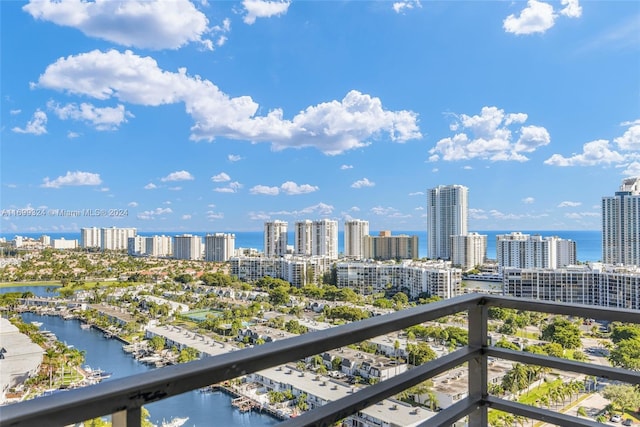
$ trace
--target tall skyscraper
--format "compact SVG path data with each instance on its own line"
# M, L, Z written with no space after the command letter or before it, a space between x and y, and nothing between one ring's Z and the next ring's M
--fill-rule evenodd
M361 259L364 257L363 238L369 235L369 221L355 219L346 221L344 227L344 253L345 257L356 259Z
M235 249L235 234L216 233L212 234L205 235L205 255L204 257L206 261L217 261L222 262L227 261L234 255Z
M99 228L95 227L89 228L81 228L81 233L80 246L83 248L89 248L93 247L97 248L101 247L101 232Z
M202 241L201 237L188 234L174 236L173 251L173 258L187 260L198 260L202 259Z
M625 178L615 196L606 196L602 198L602 261L607 264L640 265L640 177Z
M110 228L102 228L100 238L101 251L108 250L126 250L128 247L128 238L136 236L136 228L120 228L112 227Z
M266 257L282 256L286 255L288 243L288 223L284 221L276 220L264 223L264 253Z
M334 220L323 219L321 220L312 221L312 237L311 241L312 245L312 251L311 255L318 256L326 256L332 259L338 259L338 222Z
M496 235L496 251L497 261L500 268L510 267L521 268L541 268L554 269L576 264L576 245L574 241L562 239L556 236L546 237L539 235L531 235L513 231L510 235Z
M461 185L448 185L446 186L438 186L427 191L427 238L428 258L435 259L451 259L451 236L462 235L466 235L468 231L468 188Z
M476 232L472 232L465 235L451 236L451 260L454 266L459 266L464 269L470 269L485 263L487 252L487 235L481 235Z
M312 255L312 220L304 220L302 221L296 221L294 231L294 251L295 255L308 256Z

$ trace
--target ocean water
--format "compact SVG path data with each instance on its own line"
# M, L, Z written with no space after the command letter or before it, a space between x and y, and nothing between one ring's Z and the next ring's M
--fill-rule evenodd
M496 236L516 231L532 235L538 234L544 237L555 236L568 240L576 241L578 260L582 262L595 262L601 260L601 230L576 230L572 231L562 230L537 230L533 231L521 230L492 230L488 231L470 230L487 235L487 258L496 259ZM236 239L235 248L253 248L263 251L263 231L251 231L249 232L226 232L235 234ZM392 231L392 235L408 234L412 236L417 234L419 242L419 257L427 257L427 231ZM45 234L54 239L62 238L80 240L80 232L63 232L65 233L18 233L18 235L36 239ZM145 236L162 235L173 236L179 234L190 234L204 236L212 232L193 231L189 232L174 232L170 231L160 232L152 232L138 231L138 235ZM338 237L339 254L343 252L344 246L344 232L339 230ZM16 233L1 232L0 236L10 240L14 239ZM289 242L293 246L294 238L293 231L289 231ZM370 231L370 235L378 235L379 231Z

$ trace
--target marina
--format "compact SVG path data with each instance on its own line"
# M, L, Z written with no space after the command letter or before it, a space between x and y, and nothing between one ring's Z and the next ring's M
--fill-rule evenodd
M263 411L243 411L232 405L233 397L226 391L216 387L205 393L196 390L144 406L149 411L151 423L159 427L176 427L229 426L263 427L276 425L280 420ZM85 329L81 328L82 322L76 319L66 320L58 316L46 316L27 312L22 314L24 322L38 321L43 323L42 327L70 346L86 351L85 368L92 367L103 374L102 382L137 374L156 368L155 364L143 364L133 356L132 352L143 349L143 345L123 345L122 341L113 338L109 339L105 337L103 332L95 328ZM64 392L62 390L51 390L50 393Z

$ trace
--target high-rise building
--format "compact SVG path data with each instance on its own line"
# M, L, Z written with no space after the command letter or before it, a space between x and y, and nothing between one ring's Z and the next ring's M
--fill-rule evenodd
M120 228L112 227L110 228L102 228L100 231L100 247L102 251L107 250L126 250L128 247L128 238L136 236L136 228Z
M475 232L471 232L466 235L451 236L451 258L453 266L459 266L464 269L468 270L485 263L487 251L487 235L481 235Z
M160 235L153 235L155 236L146 237L145 248L145 255L157 257L170 257L173 253L173 240L170 236Z
M205 235L205 253L204 257L206 261L213 261L224 262L229 260L234 255L235 249L235 234L216 233L212 234Z
M368 236L363 237L363 254L364 258L378 260L409 259L415 259L419 258L418 249L419 245L418 236L400 235L392 236L391 231L381 231L378 236Z
M276 220L264 223L264 252L265 256L270 257L284 256L287 252L288 240L288 223L284 221Z
M311 220L305 220L301 221L296 221L294 231L294 254L304 256L308 256L312 255L312 224L313 224Z
M344 255L349 258L356 259L361 259L364 257L363 240L364 237L369 235L369 222L367 221L354 219L346 221L344 227Z
M435 259L443 259L447 260L451 259L451 236L466 235L468 231L468 188L461 185L449 185L445 186L438 186L427 191L427 238L428 258Z
M173 258L177 259L192 260L198 260L202 259L202 241L201 237L188 234L174 236L173 252Z
M312 221L312 237L311 241L312 245L312 251L311 255L316 256L324 256L333 259L338 259L338 222L334 220L323 219L321 220Z
M574 241L562 239L556 236L548 237L543 237L540 235L533 235L523 234L519 232L512 232L510 235L496 235L496 253L498 266L501 268L509 267L522 268L545 268L552 269L576 264L576 245Z
M101 247L101 230L95 226L90 228L81 228L81 233L80 246L83 248L97 248Z
M640 176L624 179L620 188L613 196L606 196L602 198L602 261L607 264L635 265L640 266Z

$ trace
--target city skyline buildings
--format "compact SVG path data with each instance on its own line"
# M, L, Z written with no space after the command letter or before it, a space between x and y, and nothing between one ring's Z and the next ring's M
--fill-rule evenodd
M427 251L427 258L451 260L452 236L468 235L468 188L464 186L455 184L456 185L441 185L427 190Z
M614 196L602 196L602 260L607 264L640 265L640 177L625 178Z
M284 2L278 14L250 8L266 2L125 1L41 2L0 2L2 21L2 130L2 231L15 233L77 231L84 226L114 226L175 233L213 230L223 232L260 231L264 220L283 219L290 223L309 217L334 219L367 218L379 230L422 230L426 221L424 189L451 181L472 188L473 198L468 209L470 230L598 230L601 223L600 198L625 177L640 174L638 130L640 126L638 59L640 43L637 2L536 1L537 9L524 2L432 2L425 4L394 2ZM19 215L17 210L38 210L38 215ZM184 6L167 14L167 3ZM451 27L466 29L452 35Z

